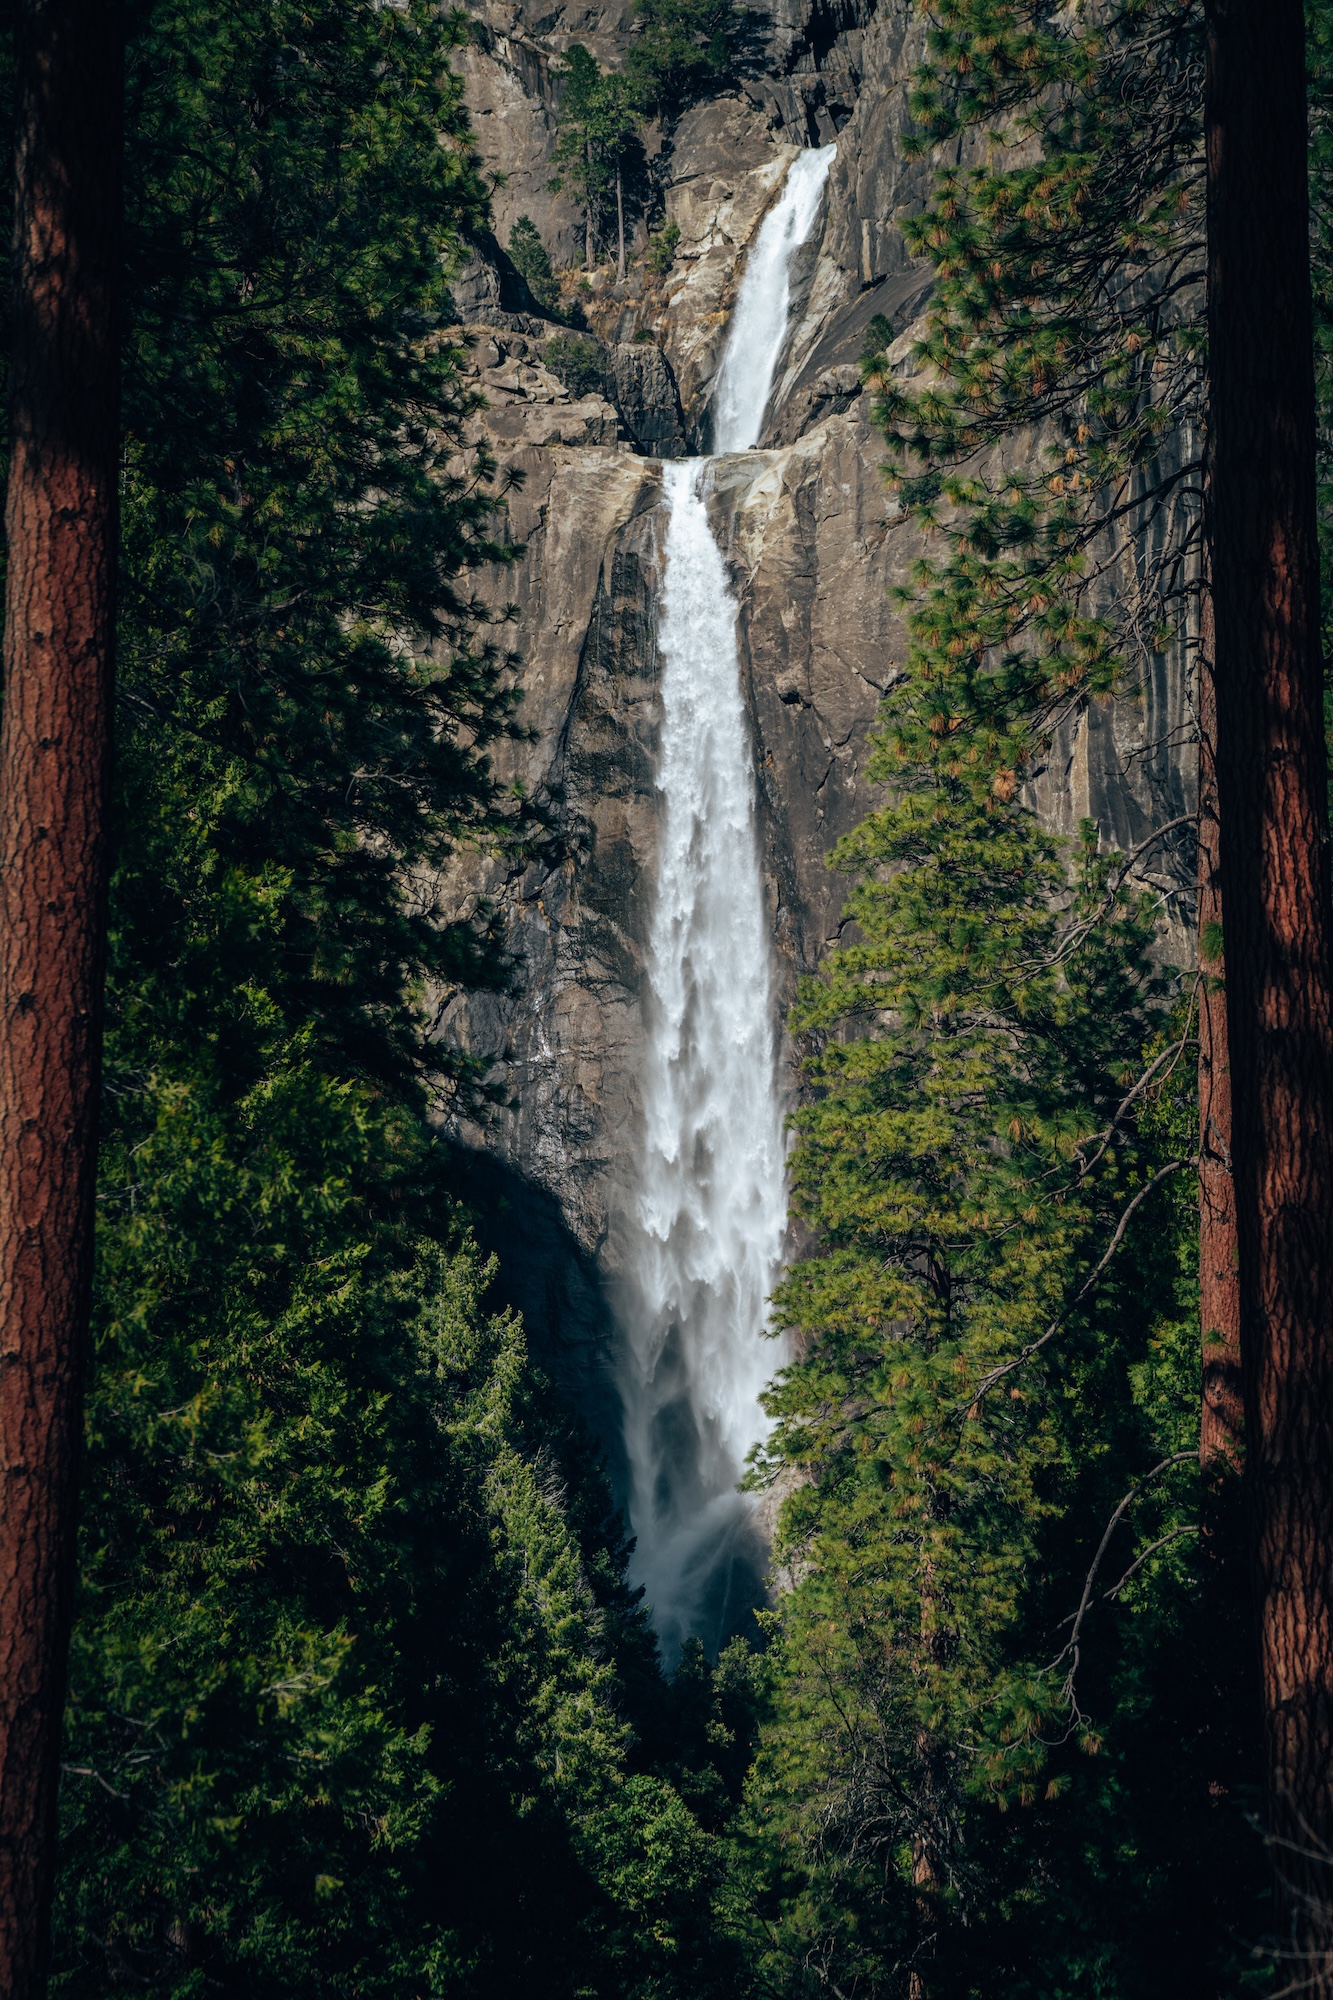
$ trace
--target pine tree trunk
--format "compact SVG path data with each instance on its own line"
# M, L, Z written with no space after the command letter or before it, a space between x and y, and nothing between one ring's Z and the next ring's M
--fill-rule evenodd
M585 143L585 155L587 175L587 188L585 204L585 270L591 274L594 267L593 221L592 204L592 149L590 140Z
M38 2000L45 1983L59 1749L72 1597L76 1493L90 1278L102 984L116 539L118 377L115 326L122 106L122 24L115 0L23 0L17 12L16 219L3 719L0 723L0 1990L8 2000Z
M1208 0L1209 72L1206 116L1210 370L1209 521L1216 632L1219 798L1234 1175L1238 1230L1246 1469L1264 1701L1269 1826L1285 1924L1302 1966L1283 1965L1283 1978L1310 1995L1333 1996L1333 993L1314 471L1315 433L1307 228L1304 26L1301 0Z
M621 162L617 158L616 173L616 190L618 245L617 272L618 281L623 284L626 276L626 263L622 173Z
M1244 1411L1241 1385L1239 1299L1235 1196L1231 1159L1231 1097L1221 943L1222 915L1216 761L1216 700L1212 596L1204 592L1197 688L1199 733L1198 924L1199 952L1198 999L1199 1031L1198 1081L1200 1124L1199 1182L1200 1324L1202 1336L1200 1462L1205 1472L1239 1471L1243 1460Z
M918 1894L914 1897L916 1922L918 1928L917 1951L923 1955L928 1951L934 1928L933 1896L940 1886L933 1856L926 1841L917 1834L911 1841L913 1885ZM908 1975L908 2000L930 2000L930 1992L920 1958L913 1963Z

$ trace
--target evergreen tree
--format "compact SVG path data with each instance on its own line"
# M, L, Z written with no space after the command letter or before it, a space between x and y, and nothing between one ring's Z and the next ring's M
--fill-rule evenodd
M983 683L991 720L976 750L997 772L1017 766L1077 701L1138 682L1147 663L1197 628L1202 332L1200 171L1202 31L1196 8L1177 0L1125 0L1095 25L1021 0L952 0L942 9L912 95L921 145L947 146L982 130L996 133L984 163L942 169L931 205L904 225L910 246L932 264L936 282L921 335L868 358L866 371L892 448L901 504L931 535L932 551L915 570L915 595L936 605L941 653L953 642L967 686L972 658L987 655L997 669Z
M1301 1983L1312 1995L1333 1995L1333 1353L1333 1268L1322 1248L1333 1236L1333 895L1328 856L1328 759L1324 741L1306 118L1305 20L1300 0L1259 6L1210 7L1206 118L1209 336L1208 515L1216 653L1217 777L1231 1082L1231 1151L1237 1215L1239 1321L1246 1436L1245 1480L1263 1698L1267 1824L1278 1891L1281 1950L1296 1957Z
M543 362L575 399L597 394L612 398L613 380L607 353L600 343L577 333L564 332L552 336L543 347Z
M1089 828L1079 856L1040 833L1027 793L1056 731L1093 698L1136 691L1167 657L1188 658L1200 630L1201 21L1192 7L1145 0L1086 15L1007 0L959 0L936 9L913 100L923 142L948 148L930 209L904 226L937 275L924 326L866 358L905 517L926 539L907 591L909 652L882 719L873 772L890 794L836 857L854 875L853 932L800 1002L794 1023L810 1040L811 1106L797 1118L794 1193L819 1246L778 1294L799 1355L771 1393L777 1426L763 1473L785 1483L769 1714L751 1792L737 1916L773 1982L792 1991L975 1995L1239 1991L1263 1923L1261 1857L1244 1821L1255 1778L1244 1618L1200 1531L1193 990L1153 968L1154 899L1131 892L1136 874L1185 828L1146 827L1143 847L1119 858Z
M749 48L751 19L730 0L636 0L635 31L626 67L636 95L647 109L670 122L696 102L722 94L735 83Z
M0 1353L0 1987L15 2000L41 2000L45 1986L89 1313L105 939L117 538L117 323L123 34L119 11L75 0L32 0L16 9L13 320L10 356L3 712L0 716Z
M540 235L530 217L522 214L511 229L507 248L510 259L541 306L548 311L554 310L559 300L559 286Z
M814 1990L813 1965L847 1992L1074 1992L1096 1965L1100 1992L1217 1992L1228 1920L1254 1899L1254 1867L1239 1814L1219 1812L1211 1786L1245 1779L1240 1698L1220 1708L1214 1684L1243 1648L1202 1588L1197 1560L1197 1395L1184 1007L1166 1020L1162 977L1149 969L1152 907L1117 894L1118 870L1086 848L1077 880L1021 803L972 782L966 733L934 734L942 691L919 659L890 704L874 770L896 793L838 852L860 883L847 909L859 932L803 997L795 1025L818 1040L794 1164L794 1200L818 1234L821 1253L794 1267L778 1297L800 1355L777 1379L768 1467L797 1480L781 1512L772 1705L748 1808L767 1975L792 1991ZM1206 1629L1215 1653L1184 1669Z
M502 555L491 529L504 484L463 435L472 404L449 341L449 279L486 210L450 53L465 24L428 6L204 6L161 0L138 17L131 46L121 700L92 1394L64 1787L54 1992L265 1995L709 1993L727 1969L693 1894L716 1870L716 1843L646 1746L642 1717L660 1683L652 1638L623 1576L626 1552L591 1456L525 1359L519 1327L483 1306L487 1277L450 1198L435 1118L480 1077L438 1034L439 1005L458 984L501 979L486 909L447 904L441 885L461 842L517 854L539 829L490 768L487 748L515 724L512 662L466 591L467 567Z
M505 840L513 813L485 756L515 712L506 659L458 583L465 565L501 554L489 531L498 498L484 454L450 471L470 404L455 348L431 330L450 310L448 271L485 204L448 52L461 29L452 17L430 22L416 10L232 9L216 21L186 2L153 10L132 49L130 111L136 137L129 161L123 718L124 824L131 834L168 781L169 766L215 859L203 880L232 871L266 882L294 986L292 1011L337 1063L399 1083L453 1063L431 1035L423 984L487 976L484 918L443 919L428 886L459 839ZM172 942L142 960L172 964Z
M1319 536L1321 588L1321 642L1325 663L1333 656L1333 9L1328 0L1310 0L1306 8L1309 97L1311 264L1317 435L1317 524ZM1325 672L1326 734L1333 740L1333 679Z
M640 111L628 76L602 72L588 50L576 42L570 46L557 73L562 85L559 107L560 128L554 157L559 171L550 184L557 190L568 184L579 197L585 216L585 267L591 271L609 207L614 200L616 222L617 278L623 283L626 269L626 196L629 177L643 154L638 139Z

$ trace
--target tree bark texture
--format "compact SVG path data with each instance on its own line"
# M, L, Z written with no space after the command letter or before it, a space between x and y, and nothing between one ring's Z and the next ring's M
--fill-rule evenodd
M593 217L593 159L591 139L585 142L585 153L587 184L585 204L585 270L591 272L594 266Z
M1333 994L1314 472L1315 430L1308 253L1304 26L1301 0L1208 0L1209 70L1206 121L1211 396L1208 495L1216 653L1218 785L1248 1493L1265 1717L1269 1832L1288 1946L1299 1955L1282 1973L1313 1995L1333 1995Z
M616 171L617 234L618 253L617 262L617 273L618 281L624 283L626 274L626 254L624 216L622 162L617 158Z
M938 1888L939 1878L933 1855L927 1842L919 1834L912 1839L912 1880L916 1890L915 1909L918 1933L917 1949L924 1959L929 1953L934 1929L932 1899ZM930 1994L922 1964L919 1960L911 1966L908 1976L908 2000L930 2000Z
M1199 736L1198 917L1199 957L1198 1002L1200 1328L1202 1337L1200 1459L1204 1473L1238 1471L1242 1465L1244 1417L1240 1353L1240 1310L1235 1198L1231 1157L1231 1104L1223 962L1219 821L1217 803L1215 654L1211 595L1204 591L1197 690Z
M72 1596L76 1495L90 1279L104 944L117 510L118 370L115 321L121 164L123 36L118 0L23 0L17 9L16 200L3 710L0 726L0 1992L9 2000L37 2000L45 1984L60 1738Z

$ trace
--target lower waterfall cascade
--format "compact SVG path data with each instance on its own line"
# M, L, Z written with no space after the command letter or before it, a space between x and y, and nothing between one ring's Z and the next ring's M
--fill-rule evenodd
M643 1082L644 1141L630 1222L635 1252L620 1367L635 1582L642 1585L668 1663L695 1634L714 1652L759 1599L765 1555L752 1498L736 1490L747 1455L768 1427L759 1396L782 1356L766 1332L766 1303L779 1271L786 1225L785 1142L771 958L756 822L755 780L736 638L737 607L705 507L711 460L693 458L664 466L665 570L660 602L661 732L656 786L661 798L660 857L647 963L649 1037ZM755 449L789 329L791 263L816 226L835 146L797 155L749 253L712 401L715 454Z

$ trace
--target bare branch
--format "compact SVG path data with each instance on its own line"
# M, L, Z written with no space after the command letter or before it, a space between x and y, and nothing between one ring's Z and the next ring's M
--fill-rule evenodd
M1188 1450L1169 1455L1150 1470L1124 1495L1108 1521L1087 1575L1078 1609L1073 1616L1073 1629L1068 1641L1046 1671L1051 1671L1067 1658L1071 1661L1062 1692L1071 1714L1071 1730L1081 1717L1075 1696L1075 1684L1081 1656L1078 1641L1092 1598L1093 1587L1100 1565L1117 1526L1137 1497L1164 1472L1176 1464L1197 1459L1197 1450ZM1153 1550L1174 1537L1176 1533L1198 1531L1191 1529L1181 1529L1161 1538L1141 1555L1106 1597L1114 1597L1139 1565Z
M1149 1557L1163 1547L1182 1536L1201 1532L1199 1524L1183 1524L1172 1529L1147 1546L1136 1558L1117 1583L1103 1595L1103 1601L1114 1600L1136 1572Z
M964 1407L970 1411L1002 1380L1023 1365L1048 1344L1104 1272L1121 1244L1131 1218L1145 1199L1173 1173L1183 1167L1197 1164L1197 1157L1191 1156L1166 1162L1135 1194L1122 1212L1108 1247L1081 1286L1039 1338L1028 1344L1015 1356L990 1372L971 1395Z

